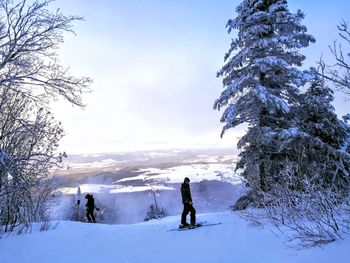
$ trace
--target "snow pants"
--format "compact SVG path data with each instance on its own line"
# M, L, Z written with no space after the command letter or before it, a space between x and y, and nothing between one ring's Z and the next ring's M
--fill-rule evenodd
M88 222L93 222L95 223L96 221L94 215L94 209L87 209L86 218L87 216Z
M196 223L196 211L192 205L192 204L185 203L184 206L181 219L181 224L186 224L186 218L188 214L189 212L190 214L190 219L191 225L195 225Z

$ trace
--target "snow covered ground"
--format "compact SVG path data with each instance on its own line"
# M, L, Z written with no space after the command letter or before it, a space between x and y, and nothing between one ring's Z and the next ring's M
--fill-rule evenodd
M70 158L65 162L65 169L58 170L58 175L63 175L63 183L58 191L65 195L75 195L79 186L82 193L105 194L110 194L157 191L174 191L178 185L180 185L185 177L189 177L192 184L204 181L215 181L237 185L242 183L242 179L238 174L234 172L234 161L236 157L230 149L217 149L195 150L190 150L148 151L129 153L109 153L97 155L77 155Z
M166 169L152 168L145 168L136 170L140 175L125 178L115 181L112 185L100 184L89 184L87 183L79 185L81 189L82 193L108 193L106 192L115 193L149 191L151 190L150 184L152 181L152 188L159 190L176 190L172 187L168 187L162 184L178 184L182 183L185 177L189 177L192 183L196 182L200 182L204 180L215 180L230 183L234 185L242 183L241 177L233 172L232 165L222 164L192 164L190 165L182 165ZM59 189L62 193L72 195L77 193L77 187L64 187ZM145 185L136 187L132 185L132 181L142 181Z
M182 183L185 176L191 178L191 182L199 182L203 180L214 180L225 181L229 182L233 184L237 184L242 182L241 177L234 173L233 165L223 164L209 163L211 164L200 164L182 165L165 169L153 168L147 168L137 170L142 173L142 174L135 177L131 177L119 180L116 183L141 179L145 181L157 181L169 183Z
M133 185L127 186L114 185L94 184L82 184L80 185L79 185L82 193L112 193L110 194L117 193L129 193L134 192L153 191L151 190L160 191L164 191L175 190L174 188L161 185L149 186L131 186ZM65 194L73 195L77 193L77 188L75 187L68 187L64 188L60 188L59 191Z
M18 236L12 235L6 238L0 239L0 262L13 263L75 263L79 262L88 263L111 263L115 262L122 263L177 263L181 262L192 263L327 263L331 262L342 263L349 263L349 257L350 237L333 243L322 248L314 248L306 250L294 250L286 247L282 237L278 237L268 228L255 228L251 227L235 213L229 212L210 214L202 214L198 216L198 221L217 222L222 222L221 225L200 228L189 231L180 231L166 232L178 225L181 216L174 216L148 222L126 225L108 225L61 221L54 230L46 232L39 232Z

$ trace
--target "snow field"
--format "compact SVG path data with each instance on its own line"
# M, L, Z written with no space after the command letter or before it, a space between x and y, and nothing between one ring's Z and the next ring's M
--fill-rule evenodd
M294 250L286 247L282 237L278 237L269 228L252 228L235 213L229 212L210 214L198 214L198 221L206 221L211 223L222 222L221 225L199 228L187 231L166 231L178 226L180 219L180 215L142 223L126 225L114 225L92 224L63 221L59 223L55 229L45 232L37 232L20 236L12 235L6 238L0 239L0 262L15 263L74 263L78 262L91 263L144 263L148 262L157 263L177 263L181 262L192 263L304 263L327 263L331 262L342 263L348 263L348 250L350 246L350 239L342 240L322 248L316 248L305 250Z

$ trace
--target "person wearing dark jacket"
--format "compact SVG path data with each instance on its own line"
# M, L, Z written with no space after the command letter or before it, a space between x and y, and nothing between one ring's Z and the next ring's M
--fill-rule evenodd
M181 218L181 223L180 228L191 226L186 222L186 218L188 214L189 212L190 214L190 224L193 226L197 225L196 224L196 211L193 206L190 188L189 182L190 184L190 179L186 177L184 180L183 184L181 185L181 189L182 201L184 206Z
M88 222L91 222L96 223L95 217L94 216L94 212L95 206L94 199L92 194L86 194L85 199L87 199L86 208L86 216L88 220Z

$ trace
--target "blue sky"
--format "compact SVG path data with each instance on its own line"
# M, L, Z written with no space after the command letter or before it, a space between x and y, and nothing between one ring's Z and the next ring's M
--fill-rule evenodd
M222 140L220 134L222 125L219 121L221 113L212 110L213 103L222 90L221 79L216 78L216 73L223 64L223 57L230 44L230 40L234 35L228 35L225 27L227 20L236 16L235 7L241 2L236 0L214 0L210 1L198 0L102 0L98 1L86 0L57 0L50 6L54 8L59 7L64 13L83 16L86 21L77 23L74 28L77 35L67 35L59 53L62 64L69 66L72 74L87 76L94 78L93 93L85 95L86 109L82 110L61 101L52 106L58 118L62 121L67 134L62 141L61 148L69 153L83 153L177 147L235 147L238 138L244 132L243 128L230 131ZM326 59L330 59L328 47L337 37L336 25L343 19L349 20L350 0L319 1L289 0L289 6L292 13L298 8L306 13L305 25L309 28L309 33L315 36L317 43L302 51L307 57L306 66L312 66L323 52ZM339 95L336 102L337 111L342 115L349 110Z

